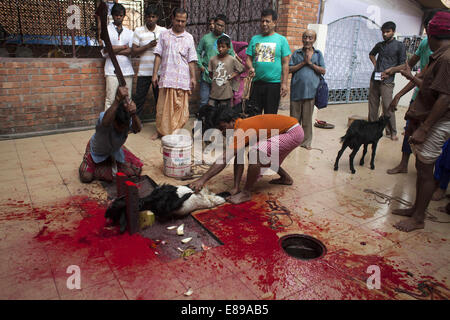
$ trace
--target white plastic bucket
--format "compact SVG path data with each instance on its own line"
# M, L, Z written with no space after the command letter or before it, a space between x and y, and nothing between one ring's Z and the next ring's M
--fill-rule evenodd
M164 175L175 178L180 178L191 175L191 160L192 138L186 135L167 135L161 138L163 151L164 171Z

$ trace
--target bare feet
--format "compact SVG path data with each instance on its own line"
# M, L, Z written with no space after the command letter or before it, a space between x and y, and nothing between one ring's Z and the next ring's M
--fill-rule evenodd
M156 140L162 137L162 135L161 135L157 132L155 133L151 136L151 140Z
M408 172L407 167L401 166L403 165L398 165L397 167L390 169L387 170L387 173L390 174L406 173Z
M240 193L240 189L238 188L234 188L229 191L231 196L235 195L236 194Z
M396 215L403 216L411 217L413 214L415 210L415 208L409 208L405 209L398 209L392 210L392 214Z
M432 198L431 200L435 201L439 201L445 198L446 190L444 190L438 187L433 194Z
M409 218L405 220L403 220L393 225L395 228L401 231L408 232L419 229L423 229L424 227L424 222L419 222L413 218Z
M293 180L290 178L277 178L279 179L274 179L268 182L271 184L289 185L291 185L293 184Z
M227 198L227 201L234 204L238 204L251 200L251 193L244 191L234 195Z

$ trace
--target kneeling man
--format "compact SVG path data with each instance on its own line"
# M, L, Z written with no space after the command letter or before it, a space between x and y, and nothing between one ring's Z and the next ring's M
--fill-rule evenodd
M86 151L79 169L80 180L84 183L90 183L95 179L100 180L111 181L116 172L121 172L130 177L140 175L143 164L139 159L123 146L128 136L129 129L134 133L138 133L141 129L141 123L136 114L136 106L133 101L127 102L128 90L126 87L119 87L117 91L116 97L110 108L101 113L96 125L96 131L87 144Z
M304 132L297 119L283 115L271 114L259 115L245 119L240 118L229 108L224 108L219 111L215 119L215 127L220 130L225 137L229 129L233 134L231 141L224 149L223 155L215 160L215 162L205 174L197 180L191 183L189 186L197 192L201 190L206 182L223 170L231 159L235 156L234 167L234 186L228 199L232 203L236 204L251 200L251 189L261 175L261 168L269 167L274 170L279 174L280 178L271 181L269 183L291 185L293 181L289 174L280 166L289 153L302 143L304 136ZM247 174L247 179L243 190L240 189L240 183L244 169L244 164L243 157L246 146L249 146L249 164ZM252 161L252 152L256 152L259 155ZM260 160L271 158L269 162Z

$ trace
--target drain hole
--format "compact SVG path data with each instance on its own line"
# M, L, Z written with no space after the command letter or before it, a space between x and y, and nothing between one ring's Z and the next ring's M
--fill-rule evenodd
M283 236L280 240L280 244L283 249L288 255L298 259L305 260L310 260L319 258L323 257L326 253L326 249L324 245L319 240L307 235L301 235L296 234L292 235Z

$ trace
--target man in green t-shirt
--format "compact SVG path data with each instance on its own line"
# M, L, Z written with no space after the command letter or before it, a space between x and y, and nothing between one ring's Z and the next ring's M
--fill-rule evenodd
M291 53L287 39L283 36L275 32L277 17L277 13L271 9L264 9L261 14L261 34L253 36L246 51L247 57L247 65L249 69L249 75L254 76L253 81L250 99L251 103L259 109L259 113L274 114L278 112L280 97L284 97L287 93L288 89L289 57Z
M217 40L220 36L224 35L228 36L224 33L225 29L227 20L225 15L219 14L214 20L214 30L202 37L197 48L198 61L198 65L201 71L200 88L200 106L207 104L209 99L211 87L211 80L209 76L208 67L210 59L218 54L219 52L217 48ZM235 56L232 43L228 52L231 56Z

